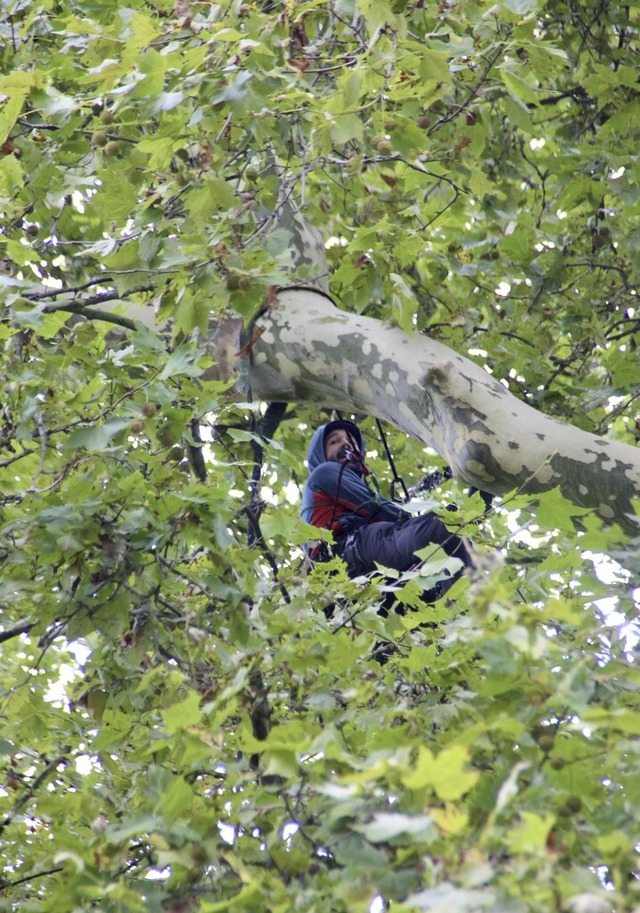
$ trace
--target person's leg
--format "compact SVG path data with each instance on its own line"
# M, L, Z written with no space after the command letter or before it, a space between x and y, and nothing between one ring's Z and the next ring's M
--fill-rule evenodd
M404 523L399 527L395 537L399 552L405 555L410 551L412 556L407 566L416 563L415 551L422 549L431 544L440 546L447 555L461 560L464 566L469 567L473 563L470 555L462 540L448 529L442 521L433 513L428 513L423 515L414 517Z
M434 557L438 557L436 547L440 547L448 556L458 558L464 566L452 575L447 571L447 576L439 581L433 590L429 592L427 602L444 595L461 575L465 567L471 567L473 563L470 555L462 540L450 531L440 519L432 512L419 517L412 518L400 529L398 538L404 543L404 551L413 547L414 552L429 546L433 544L435 553ZM413 561L403 569L406 569L418 561L414 555Z
M472 562L467 549L459 538L450 532L438 517L430 513L419 517L415 517L402 523L382 522L366 525L347 537L341 556L346 563L349 576L355 577L369 573L379 564L400 571L406 570L419 562L415 552L431 544L444 550L446 554L459 558L465 566L471 566ZM453 576L441 580L431 589L422 594L422 600L430 604L441 598L461 574L462 569ZM378 613L386 617L390 609L395 607L396 612L404 613L404 607L395 602L395 595L389 591L385 596ZM374 655L378 662L386 663L395 648L382 641L376 644Z
M349 536L342 556L347 563L350 577L369 573L376 569L376 564L381 564L401 570L396 563L396 556L391 541L397 528L395 523L385 521L366 525Z
M406 570L419 562L415 552L431 544L441 547L447 555L461 559L463 566L472 566L471 558L462 540L448 530L444 523L433 513L415 517L401 524L386 522L375 523L365 526L353 534L351 547L345 550L344 557L348 564L350 577L371 572L378 564L400 571ZM448 580L441 581L443 594L460 575L461 571Z
M374 570L379 559L381 534L385 531L378 527L391 528L395 525L389 522L385 522L363 526L358 530L348 535L341 549L340 555L347 565L347 571L351 578L367 574Z

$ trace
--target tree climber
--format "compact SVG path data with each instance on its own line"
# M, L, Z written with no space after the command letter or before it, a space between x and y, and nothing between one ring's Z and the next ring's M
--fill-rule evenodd
M344 559L350 578L374 571L377 564L402 572L418 565L420 561L415 552L431 544L441 547L446 554L461 561L463 566L451 576L439 581L431 595L434 599L442 596L461 575L465 567L473 566L470 554L461 539L449 531L441 520L432 512L413 517L396 504L376 494L367 484L365 478L369 471L364 463L364 439L358 427L352 422L340 419L320 426L311 439L307 456L309 475L302 497L301 514L306 522L333 532L336 543L332 553Z

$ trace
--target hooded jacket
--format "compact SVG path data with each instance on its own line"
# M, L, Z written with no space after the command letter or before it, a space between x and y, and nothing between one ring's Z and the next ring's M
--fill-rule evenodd
M360 455L365 453L365 443L361 432L354 423L347 421L334 421L319 427L313 435L308 449L307 460L310 474L303 493L301 508L302 519L317 527L332 530L337 537L368 523L382 521L396 521L405 516L404 511L394 503L378 495L366 484L365 477L367 471L361 458L342 463L326 460L324 442L328 433L337 428L344 429L351 437Z

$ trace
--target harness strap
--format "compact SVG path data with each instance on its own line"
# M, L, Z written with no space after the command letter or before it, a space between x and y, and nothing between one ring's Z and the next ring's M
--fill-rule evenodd
M332 513L328 529L332 530L335 521L339 498L340 487L342 480L343 474L347 464L343 462L340 466L336 488L336 492L334 496Z

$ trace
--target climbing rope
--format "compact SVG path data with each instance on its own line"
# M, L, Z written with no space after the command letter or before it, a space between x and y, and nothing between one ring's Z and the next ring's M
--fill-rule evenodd
M391 500L396 501L395 490L396 483L399 483L404 494L405 503L409 501L411 496L407 487L403 479L398 473L380 420L376 418L376 422L383 447L393 476L391 484Z

